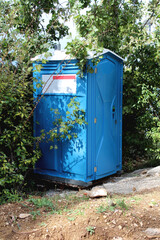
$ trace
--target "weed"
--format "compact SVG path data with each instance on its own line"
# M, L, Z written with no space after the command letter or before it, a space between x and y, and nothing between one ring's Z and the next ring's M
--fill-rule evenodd
M57 202L59 200L61 200L61 196L57 194L57 195L54 196L54 200Z
M95 232L95 227L91 226L87 226L89 227L86 227L86 229L90 235L93 235Z
M86 201L89 199L86 195L82 198L76 196L72 194L68 195L66 195L66 197L62 199L59 195L54 196L53 198L45 197L36 197L32 196L27 200L25 201L28 203L21 203L23 207L28 208L30 211L34 219L38 216L36 215L40 215L40 211L35 211L36 209L39 210L42 208L47 212L49 212L46 214L61 214L64 212L68 212L69 217L68 215L70 221L73 221L76 217L78 215L84 215L84 209L90 205L88 204L86 205L81 207L78 209L74 210L70 210L70 207L76 205L74 204L81 202Z
M42 208L44 207L46 211L51 211L49 210L54 211L55 211L55 208L52 201L49 199L44 197L40 198L32 198L32 197L27 200L27 201L33 204L34 204L34 205L37 209Z
M108 210L108 206L102 205L100 205L97 209L97 213L102 213L107 211Z
M39 216L40 216L40 211L33 211L29 213L32 215L33 220L36 220L36 217Z
M42 226L40 227L47 226L47 224L43 222L38 225Z
M133 202L133 200L136 204L137 203L142 200L142 198L135 196L134 196L129 199L129 200Z
M157 204L157 202L153 200L152 200L150 204L151 205L156 206Z
M70 212L71 210L65 207L63 210L63 212Z
M22 206L29 209L30 210L31 210L34 209L29 206L23 203L21 203Z
M0 205L6 203L6 201L9 202L17 202L22 201L22 194L21 194L15 190L11 190L11 191L7 189L4 189L2 192L2 197L0 194Z
M59 210L53 211L52 210L51 214L57 213L56 214L60 215L64 212L63 211L62 209L57 209Z
M116 203L116 205L120 207L122 211L123 210L125 210L123 209L128 210L129 208L129 206L124 202L124 198L123 200L118 200Z
M70 200L77 203L84 201L90 200L89 199L89 197L85 195L82 197L78 197L72 194L68 194L70 195L66 195L65 198L67 201L71 201Z
M108 210L110 211L114 211L116 207L116 205L114 206L108 206Z
M76 215L84 215L84 210L83 212L80 208L80 210L75 210L74 213Z
M16 222L18 228L20 231L21 228L18 222Z
M84 201L85 201L89 200L89 196L85 195L82 196L84 197L78 197L79 201L79 202Z
M97 213L102 213L108 211L106 210L113 211L114 211L116 207L120 207L122 211L123 210L125 210L123 209L128 210L129 208L129 207L124 201L124 199L120 200L121 199L117 199L116 201L115 199L115 203L112 207L112 205L105 204L104 206L104 204L99 206L97 209Z
M73 221L77 218L75 217L68 217L69 222L70 221Z

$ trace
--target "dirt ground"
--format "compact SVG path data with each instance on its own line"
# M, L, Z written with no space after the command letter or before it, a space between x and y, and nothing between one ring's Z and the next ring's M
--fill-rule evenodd
M33 196L31 201L26 200L21 202L4 204L0 206L0 240L8 240L12 239L27 240L42 240L46 239L57 240L78 240L82 239L99 240L97 239L104 240L110 239L117 240L131 240L138 239L136 240L153 239L160 239L160 236L156 237L147 236L144 231L148 228L160 228L160 188L156 188L142 193L135 193L131 195L114 195L106 197L93 199L88 198L83 191L77 194L63 198L58 196L50 198L56 208L51 210L48 203L48 209L45 205L44 198ZM34 202L34 199L40 199L38 207ZM30 214L24 218L20 218L21 214L25 214L23 213Z

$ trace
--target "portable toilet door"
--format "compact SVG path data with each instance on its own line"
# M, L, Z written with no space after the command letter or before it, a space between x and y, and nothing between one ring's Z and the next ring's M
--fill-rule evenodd
M78 139L74 141L69 141L58 143L58 150L54 149L50 150L50 143L41 143L40 145L42 152L42 158L37 162L35 172L41 174L42 178L50 178L54 180L80 185L84 185L95 180L114 174L122 168L122 87L123 65L123 59L109 50L104 50L97 66L93 66L92 61L92 55L86 64L94 68L94 73L90 73L84 72L84 77L82 78L78 75L76 75L79 70L76 64L77 60L69 60L63 61L63 57L60 57L60 51L58 51L57 56L53 56L43 67L40 73L34 71L34 77L41 81L45 81L49 77L54 78L53 73L62 78L67 76L72 77L71 92L63 92L66 86L60 88L61 92L56 92L56 81L52 87L54 86L53 92L45 93L44 89L36 88L36 83L34 83L36 90L34 94L35 100L41 96L43 96L34 113L34 128L35 136L39 136L41 129L49 130L53 128L52 123L54 119L54 114L50 109L59 108L64 117L67 110L67 105L72 97L76 96L80 104L80 108L85 110L86 114L86 122L88 123L85 128L79 127L78 132Z
M112 52L108 51L106 55L105 53L96 67L94 67L94 74L89 74L88 79L88 108L89 124L92 124L92 130L89 129L90 148L89 155L92 154L94 165L94 179L99 179L117 172L122 169L122 85L123 63L122 59L118 56Z
M42 68L40 72L34 71L33 75L36 79L34 83L35 90L34 95L35 102L41 98L41 100L38 104L34 112L34 133L36 137L40 136L43 129L47 132L53 129L53 122L56 118L53 109L58 109L62 117L66 119L66 111L71 111L67 105L73 97L76 97L76 101L80 104L79 108L87 112L86 106L87 98L87 77L85 73L82 79L78 74L79 69L76 64L78 60L71 60L66 56L60 51L55 51L51 58L44 64L41 62L35 62L33 65L36 71L37 64L42 64ZM71 180L78 181L77 184L86 182L86 166L87 136L87 126L80 126L76 126L76 132L78 132L78 138L73 140L58 141L54 144L51 142L40 142L40 147L42 154L35 167L35 173L40 174L40 178L50 178L55 181L71 182ZM42 87L37 88L37 83L42 83L43 83ZM52 149L49 147L54 146Z

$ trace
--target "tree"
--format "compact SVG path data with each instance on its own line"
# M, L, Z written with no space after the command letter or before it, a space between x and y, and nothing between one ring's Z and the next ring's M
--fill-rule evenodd
M125 59L124 66L124 70L123 125L123 158L130 169L133 168L133 158L139 161L144 158L152 160L152 164L156 164L160 163L160 130L159 126L160 106L160 96L159 92L160 88L160 57L159 53L160 45L159 37L160 27L160 4L158 0L153 0L146 6L140 1L104 0L91 2L85 1L85 6L88 6L85 15L83 10L84 6L84 1L73 1L71 3L75 21L76 22L80 37L68 44L67 48L69 52L80 60L78 64L82 70L85 66L87 53L88 50L95 50L95 52L101 51L102 47L107 48L115 52ZM148 23L151 22L153 27L152 33L148 31Z
M40 157L40 153L38 149L33 149L33 137L31 111L33 107L32 67L31 58L38 54L48 51L48 48L54 45L56 41L67 34L67 29L62 22L62 19L66 19L68 15L68 10L62 8L62 7L58 0L53 1L35 0L28 1L18 0L13 1L1 1L0 4L1 15L0 26L1 31L0 36L0 44L1 48L0 55L0 180L1 194L5 195L7 199L10 195L10 190L19 188L24 181L28 170L30 167L34 166L35 161ZM44 13L50 13L51 18L45 29L42 24L42 14Z

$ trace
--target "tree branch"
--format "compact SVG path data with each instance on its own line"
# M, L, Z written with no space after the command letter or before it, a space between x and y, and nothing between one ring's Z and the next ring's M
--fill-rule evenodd
M152 18L154 15L155 11L154 10L157 6L160 1L160 0L158 0L156 4L154 9L153 10L152 14L150 16L146 21L142 27L142 30Z

